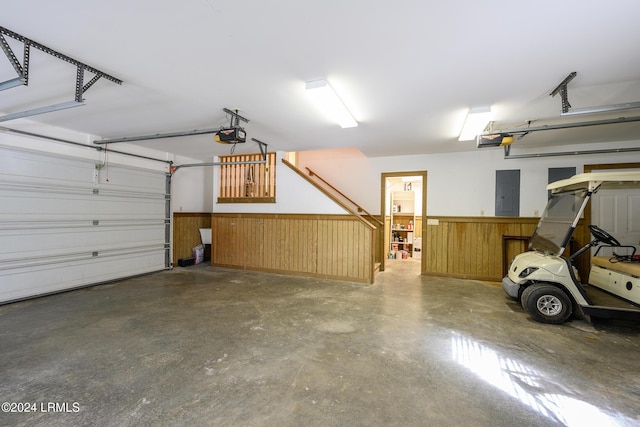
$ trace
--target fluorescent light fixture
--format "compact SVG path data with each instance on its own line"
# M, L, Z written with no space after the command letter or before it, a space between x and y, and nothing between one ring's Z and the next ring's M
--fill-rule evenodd
M491 118L491 111L490 107L474 107L476 108L471 108L467 116L458 140L460 141L475 140L477 135L481 133L485 129Z
M331 86L324 80L319 80L306 83L306 92L320 110L339 124L343 128L357 127L359 125L354 118L342 102Z

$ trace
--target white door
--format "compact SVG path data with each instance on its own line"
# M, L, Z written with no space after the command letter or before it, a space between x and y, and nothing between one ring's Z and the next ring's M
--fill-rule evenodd
M112 163L102 169L98 158L80 158L22 149L0 145L0 303L89 285L164 269L168 265L169 235L167 184L166 174L161 166L155 170Z
M602 190L597 192L592 198L591 213L592 223L598 226L606 231L614 237L623 245L633 245L640 252L640 189L628 189L626 190ZM597 255L611 256L614 251L620 255L625 255L630 252L622 249L614 250L607 248L602 248ZM638 169L627 169L633 171Z

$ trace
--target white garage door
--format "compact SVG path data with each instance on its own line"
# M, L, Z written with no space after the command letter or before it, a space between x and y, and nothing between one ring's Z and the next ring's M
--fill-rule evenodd
M96 160L70 157L0 146L0 303L74 288L165 269L169 261L169 204L166 175L162 170L152 170L109 163L108 167L101 167Z

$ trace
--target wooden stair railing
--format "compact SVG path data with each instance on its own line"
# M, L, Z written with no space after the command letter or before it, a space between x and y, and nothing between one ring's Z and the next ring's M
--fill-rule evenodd
M367 211L316 173L307 167L309 177L301 170L283 158L283 162L304 179L336 203L369 227L373 234L374 273L380 271L380 267L384 253L384 223L379 219Z
M308 167L304 167L308 172L310 176L314 176L330 188L337 193L351 204L355 206L358 213L371 219L375 223L379 226L383 226L383 222L370 213L360 206L354 201L347 196L319 175Z
M362 212L366 212L350 199L337 190L332 185L328 190L325 186L321 185L294 165L285 159L282 159L282 162L303 178L344 209L364 223L371 229L375 230L380 226L375 224L376 223L383 224L371 215L371 218L376 221L369 220L362 215ZM327 182L323 180L320 182L324 183ZM319 177L315 173L313 176ZM332 192L337 192L337 195Z

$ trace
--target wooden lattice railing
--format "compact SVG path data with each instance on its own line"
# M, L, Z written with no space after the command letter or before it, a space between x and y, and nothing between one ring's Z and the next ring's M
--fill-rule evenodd
M276 153L266 153L266 162L261 154L220 156L220 181L218 203L275 203L276 189L275 169Z

